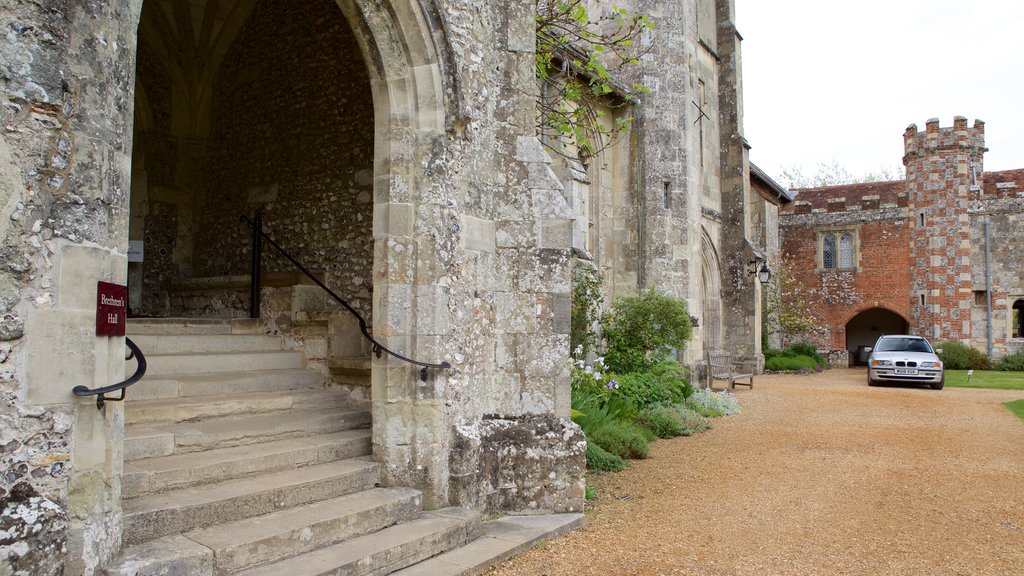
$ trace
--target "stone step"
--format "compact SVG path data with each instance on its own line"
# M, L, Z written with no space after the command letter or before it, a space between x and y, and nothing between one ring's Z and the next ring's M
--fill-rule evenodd
M316 388L323 385L324 377L318 372L304 368L282 370L256 370L227 372L188 374L168 374L156 375L149 373L140 381L129 388L128 401L197 396L207 396L233 393Z
M154 376L173 374L185 374L206 373L305 368L305 359L303 353L299 351L275 350L277 351L243 352L220 352L147 355L147 375Z
M136 460L125 463L122 478L122 496L128 498L264 473L332 462L349 458L371 455L371 434L368 428L268 442L252 446L241 446Z
M299 410L332 408L343 408L346 404L348 395L336 390L322 389L307 389L264 392L244 392L220 395L131 401L125 407L125 425L161 423L174 423L242 414L263 413L282 410Z
M174 535L146 542L125 548L117 558L101 571L106 576L185 576L214 576L214 558L211 550L180 535Z
M216 418L198 422L126 427L124 445L125 461L131 461L146 458L235 446L249 445L272 440L331 433L345 430L369 427L371 414L364 410L345 410L330 408L314 410L295 410L262 414L240 415Z
M144 335L193 334L253 334L259 332L259 321L245 318L127 318L126 331L129 337Z
M399 488L376 488L361 492L288 509L257 517L235 521L185 533L185 537L212 550L215 558L215 573L222 575L233 574L245 569L289 558L374 532L417 517L422 509L422 495L418 490Z
M278 562L242 572L248 576L314 576L388 574L464 544L475 538L478 532L480 516L478 512L454 507L424 514L419 518L376 532Z
M348 460L304 467L170 491L129 500L123 503L124 517L123 542L127 546L245 518L249 518L300 505L366 490L373 487L379 480L379 468L376 463L357 459Z
M485 522L481 525L481 537L464 545L394 573L394 576L470 576L478 574L510 557L523 553L540 541L563 535L584 525L586 521L585 515L579 513L519 516L510 516Z
M168 334L158 335L138 335L130 337L146 356L167 354L219 352L278 351L282 349L282 337L256 334L235 334L231 335L215 334Z

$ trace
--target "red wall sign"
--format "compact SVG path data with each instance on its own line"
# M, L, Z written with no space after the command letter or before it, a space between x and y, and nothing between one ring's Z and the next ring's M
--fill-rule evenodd
M97 287L97 315L96 320L97 336L124 336L126 332L127 294L127 286L99 281Z

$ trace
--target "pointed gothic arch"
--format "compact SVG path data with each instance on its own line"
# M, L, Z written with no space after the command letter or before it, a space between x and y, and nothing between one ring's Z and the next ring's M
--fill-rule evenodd
M702 227L701 242L701 271L702 275L701 288L702 314L701 325L703 329L703 346L704 352L720 349L722 345L722 311L721 288L721 267L719 255L711 238L706 229Z

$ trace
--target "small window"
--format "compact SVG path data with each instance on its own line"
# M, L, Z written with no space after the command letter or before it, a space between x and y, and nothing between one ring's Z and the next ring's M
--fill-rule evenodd
M832 269L836 267L836 239L834 234L826 234L823 239L822 250L822 266L826 269Z
M974 302L975 306L983 307L988 305L987 298L988 291L980 290L973 291L974 298Z
M1024 299L1019 299L1014 302L1012 309L1012 325L1013 329L1012 336L1014 338L1024 338Z
M839 267L848 269L854 267L854 246L853 237L850 233L845 233L840 236L839 253Z

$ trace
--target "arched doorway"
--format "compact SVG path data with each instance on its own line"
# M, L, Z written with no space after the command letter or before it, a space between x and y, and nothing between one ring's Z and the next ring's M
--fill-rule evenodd
M846 348L850 352L853 365L862 365L866 363L866 356L863 352L864 348L872 346L879 337L885 334L906 334L910 324L900 315L887 309L877 307L861 311L846 323Z
M130 306L135 315L240 317L248 314L247 276L251 268L249 232L238 218L262 210L266 230L368 318L372 307L373 250L374 110L370 76L357 39L340 8L331 0L315 0L297 10L286 0L247 0L183 4L168 0L148 0L143 7L139 30L130 240L142 244L142 261L129 264ZM267 251L262 265L271 282L287 282L294 267L275 253Z
M706 356L707 352L720 349L722 344L722 323L721 280L719 259L713 243L705 229L702 235L701 250L702 294L703 292L702 305L703 347Z
M1011 337L1017 339L1024 338L1024 299L1018 299L1012 304L1011 333Z
M419 266L421 259L437 258L434 238L415 231L417 211L443 186L436 158L449 114L445 97L453 89L436 50L449 50L445 34L426 5L388 0L316 0L297 9L285 0L199 0L187 3L170 0L145 0L140 18L136 94L137 113L129 239L146 242L142 262L131 263L130 303L140 314L242 316L247 305L246 277L249 242L238 215L264 207L267 231L319 273L371 321L374 337L385 346L413 358L438 356L435 349L421 353L444 332L435 325L417 321L418 300L444 297L444 290L428 290L446 271L438 265ZM443 469L430 466L430 479L422 473L446 446L425 444L410 458L406 430L388 425L390 417L406 414L414 400L387 383L414 381L418 370L385 356L372 359L373 445L388 484L440 486ZM417 411L422 418L440 422L445 405L438 403ZM284 269L280 258L267 256L263 268L272 272ZM183 283L192 301L171 301Z

